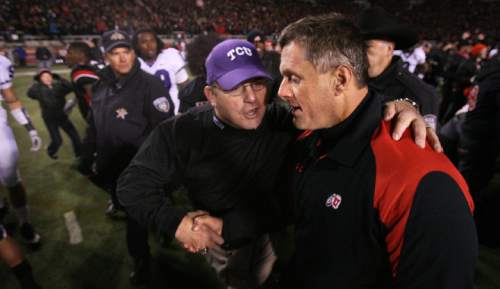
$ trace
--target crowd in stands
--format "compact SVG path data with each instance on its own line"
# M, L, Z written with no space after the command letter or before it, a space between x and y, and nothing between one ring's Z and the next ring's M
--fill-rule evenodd
M276 33L287 24L306 15L332 11L353 14L358 10L353 2L337 1L317 1L316 6L308 2L294 1L259 0L245 1L211 0L171 1L145 0L98 0L94 1L84 0L72 0L68 1L54 0L47 1L37 0L7 0L0 4L2 12L0 16L0 31L15 30L34 35L97 34L116 27L129 31L142 27L148 26L163 34L169 34L175 31L183 31L190 34L198 34L204 31L214 31L231 34L246 34L253 29L257 28L268 34ZM472 26L484 31L489 35L498 37L500 33L497 26L491 25L500 11L500 3L493 1L489 2L477 1L456 1L448 0L432 1L428 0L412 5L415 1L389 1L373 0L359 3L369 3L381 6L407 23L412 23L418 30L421 37L426 39L449 38L456 31L470 30Z

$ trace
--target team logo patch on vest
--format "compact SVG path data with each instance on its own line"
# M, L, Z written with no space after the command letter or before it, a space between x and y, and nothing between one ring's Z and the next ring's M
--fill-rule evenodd
M331 207L336 210L337 209L338 209L342 201L342 197L338 194L333 193L328 199L327 199L325 204L327 208L328 207Z
M124 120L126 116L128 113L126 109L122 107L122 108L117 109L116 112L116 118L119 118Z
M161 112L168 113L170 109L170 105L167 98L165 97L159 97L153 101L153 104L156 109Z

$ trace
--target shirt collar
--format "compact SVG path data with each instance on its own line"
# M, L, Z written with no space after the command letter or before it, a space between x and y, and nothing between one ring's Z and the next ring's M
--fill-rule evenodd
M372 136L379 124L382 117L382 96L370 90L365 98L350 116L345 120L334 127L318 131L319 136L321 140L321 151L325 151L327 157L334 161L350 167L354 166L360 155L369 144Z
M385 87L393 81L395 76L398 72L398 68L400 65L400 57L398 56L393 56L391 62L387 68L379 75L373 78L369 78L369 85L379 91L381 91L385 90Z

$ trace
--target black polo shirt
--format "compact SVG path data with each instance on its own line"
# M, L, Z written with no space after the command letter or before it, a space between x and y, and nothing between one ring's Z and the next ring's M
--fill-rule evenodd
M391 124L382 120L382 97L370 92L349 118L333 128L313 132L307 131L297 140L295 170L293 182L294 196L296 251L293 260L293 273L286 277L290 280L288 288L326 289L351 288L473 288L473 276L478 249L472 212L473 204L464 180L444 155L433 151L428 146L424 150L417 147L407 131L399 142L390 137Z

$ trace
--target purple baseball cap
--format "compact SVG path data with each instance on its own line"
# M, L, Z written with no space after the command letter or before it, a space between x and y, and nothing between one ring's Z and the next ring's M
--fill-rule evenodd
M210 85L216 82L224 90L231 90L243 82L253 78L261 77L273 80L270 75L265 69L257 52L254 45L245 40L231 39L222 42L215 46L207 58L205 64L207 75L207 83Z

